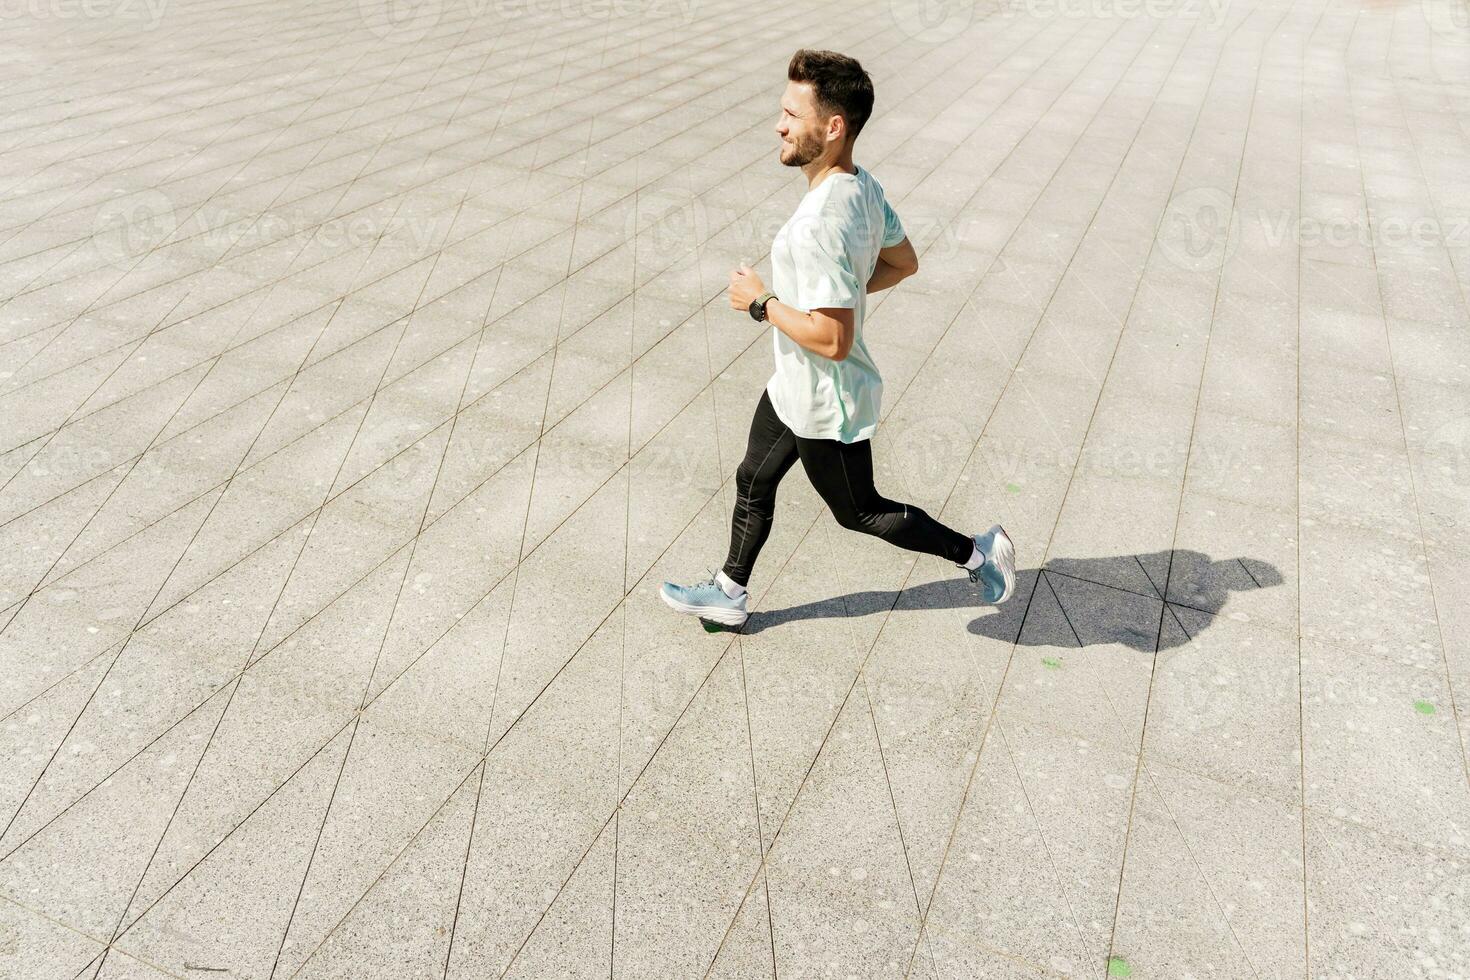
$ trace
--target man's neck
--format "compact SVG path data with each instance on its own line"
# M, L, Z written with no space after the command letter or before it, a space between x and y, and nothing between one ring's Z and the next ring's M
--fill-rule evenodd
M809 182L809 190L814 189L828 177L836 173L855 174L856 168L853 162L851 150L847 149L839 157L821 157L803 166L802 170Z

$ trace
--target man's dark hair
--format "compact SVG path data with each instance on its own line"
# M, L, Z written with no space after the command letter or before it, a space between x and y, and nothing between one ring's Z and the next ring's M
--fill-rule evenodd
M874 99L873 85L870 77L857 60L836 52L824 50L800 49L791 58L788 68L788 79L793 82L812 84L818 107L828 116L839 114L845 119L850 140L856 138L871 115Z

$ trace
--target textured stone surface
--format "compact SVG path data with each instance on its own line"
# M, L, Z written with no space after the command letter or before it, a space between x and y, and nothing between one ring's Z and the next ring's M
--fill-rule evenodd
M731 4L683 0L25 1L0 8L0 976L34 978L880 977L1460 977L1470 974L1470 312L1470 22L1463 0L880 0ZM750 413L771 367L766 329L729 310L722 291L732 265L758 265L803 187L777 160L772 126L789 50L804 43L860 56L879 95L856 157L883 181L923 259L920 275L872 302L867 337L886 379L875 458L880 488L967 530L1006 523L1022 565L1014 601L987 609L953 568L841 530L798 471L785 484L744 634L708 633L664 608L654 589L720 563Z

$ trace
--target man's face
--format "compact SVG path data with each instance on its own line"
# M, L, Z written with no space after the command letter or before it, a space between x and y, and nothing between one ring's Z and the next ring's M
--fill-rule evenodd
M789 82L780 101L780 113L776 130L781 139L780 160L783 165L800 168L818 158L825 148L829 118L821 116L811 84L803 82Z

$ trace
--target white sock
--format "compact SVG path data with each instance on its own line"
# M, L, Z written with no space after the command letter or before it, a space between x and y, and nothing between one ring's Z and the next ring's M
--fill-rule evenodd
M972 570L981 566L986 561L985 556L977 546L973 546L971 557L965 562L964 567Z
M731 579L722 570L716 574L716 581L729 598L737 598L746 593L746 587L735 582Z

